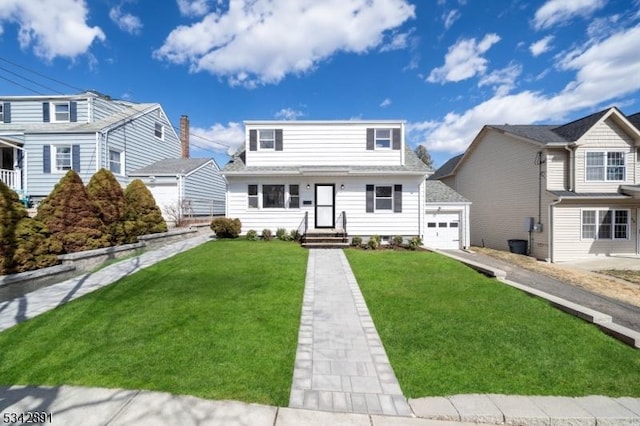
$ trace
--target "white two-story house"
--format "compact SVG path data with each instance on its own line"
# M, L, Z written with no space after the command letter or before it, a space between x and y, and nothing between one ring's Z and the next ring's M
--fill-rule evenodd
M640 218L640 166L638 152L640 145L639 115L627 117L615 106L564 125L488 125L483 127L462 156L456 157L439 169L432 177L440 180L474 203L470 216L471 244L505 250L509 247L508 240L526 240L531 256L555 262L568 261L592 256L640 253L640 241L638 237Z
M76 95L44 96L0 96L0 179L10 187L22 194L28 194L36 203L50 193L54 186L68 170L75 169L86 184L95 172L101 168L109 169L124 186L129 182L129 172L149 165L157 161L181 156L181 142L160 104L154 103L136 103L117 100L92 92L87 92Z
M377 234L385 238L401 235L406 238L424 235L425 180L429 170L405 144L405 126L403 121L245 121L246 140L244 148L221 170L228 183L226 216L241 219L243 234L252 228L259 233L264 229L284 228L289 231L299 229L304 233L316 230L343 230L351 236L356 235L366 238Z

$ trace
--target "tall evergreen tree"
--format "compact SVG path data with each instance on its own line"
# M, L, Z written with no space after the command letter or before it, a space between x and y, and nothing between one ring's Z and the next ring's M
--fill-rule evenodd
M125 230L126 208L126 200L122 188L111 171L102 168L92 176L87 187L87 193L96 210L98 215L104 226L104 231L108 236L111 245L117 245L129 242Z
M427 149L424 145L421 144L416 147L415 152L422 162L430 168L433 168L433 161Z
M104 226L91 202L81 179L75 171L70 170L56 185L50 195L40 203L36 218L42 222L48 229L62 244L64 252L69 253L105 247L109 246L109 236L103 232Z
M16 247L16 229L19 221L27 215L26 209L20 203L17 194L0 180L0 275L8 274L14 272L14 255Z
M167 232L167 226L158 207L152 194L140 179L136 179L129 183L125 191L125 197L127 204L127 219L126 228L128 233L138 235L163 232Z

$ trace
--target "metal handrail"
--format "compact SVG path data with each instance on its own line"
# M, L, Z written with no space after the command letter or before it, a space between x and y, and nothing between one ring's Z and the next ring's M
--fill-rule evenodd
M342 226L343 240L343 242L346 242L347 238L347 216L345 211L342 211L338 217L336 221L337 224Z
M303 239L307 232L308 228L308 212L305 212L305 214L297 230L299 235L301 239Z

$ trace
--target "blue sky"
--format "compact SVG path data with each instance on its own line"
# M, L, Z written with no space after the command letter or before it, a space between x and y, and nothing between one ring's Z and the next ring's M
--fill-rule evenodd
M407 140L411 146L426 144L437 166L465 149L484 124L563 123L615 104L628 115L640 111L640 0L230 0L1 0L0 5L0 95L67 94L90 88L115 98L141 102L159 102L176 126L182 113L190 116L192 156L214 157L222 166L244 137L242 121L261 119L401 119L407 121Z

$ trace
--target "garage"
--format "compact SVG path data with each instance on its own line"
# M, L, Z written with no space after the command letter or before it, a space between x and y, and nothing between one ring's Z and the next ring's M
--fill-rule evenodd
M431 214L426 214L426 220L425 239L431 247L441 249L456 249L460 248L460 213L444 213L436 212Z
M427 180L425 187L425 202L423 244L429 248L445 250L469 248L469 213L471 202L440 181L436 180Z

